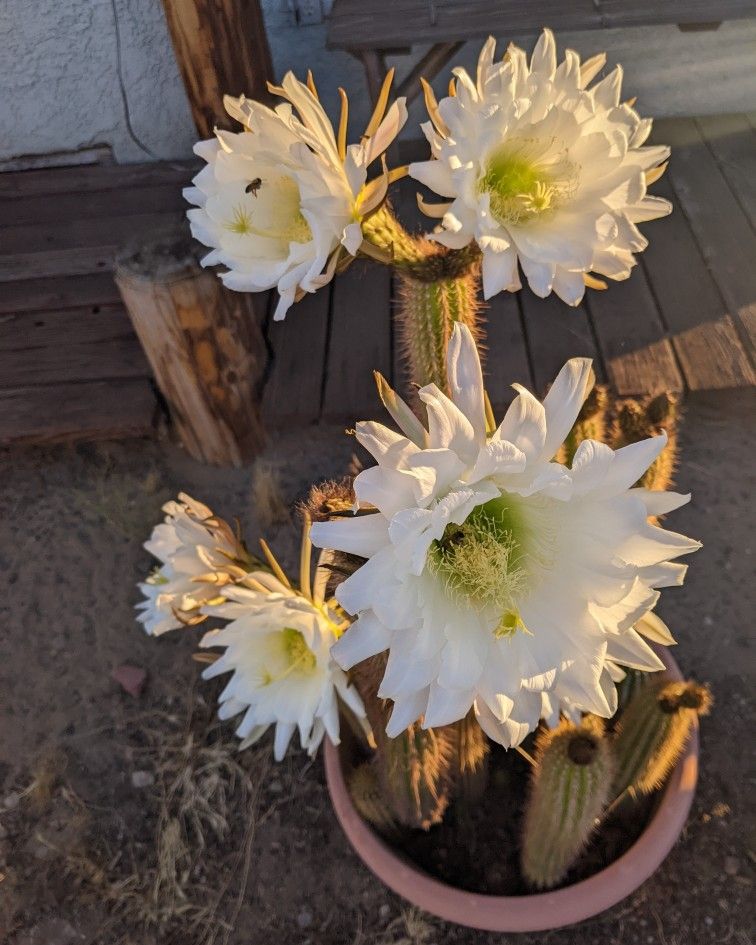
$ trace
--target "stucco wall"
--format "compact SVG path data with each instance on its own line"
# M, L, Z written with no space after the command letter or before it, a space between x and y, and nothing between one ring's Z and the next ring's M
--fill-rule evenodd
M160 0L1 0L0 17L0 165L18 156L71 152L98 145L110 146L117 162L132 162L151 158L129 135L119 83L113 3L118 15L124 81L134 132L153 155L163 159L187 156L196 135L168 37ZM564 34L559 41L586 53L607 48L611 62L620 60L625 65L627 94L638 94L641 110L658 116L747 110L756 102L756 20L724 24L716 33L681 33L674 27ZM325 52L325 25L295 27L291 22L286 0L263 0L276 72L312 66L327 104L335 109L338 84L350 89L355 129L368 111L361 68L350 56ZM459 60L472 66L476 50L472 46L464 50ZM409 130L415 136L420 110L417 106ZM395 61L400 70L406 67L407 59Z

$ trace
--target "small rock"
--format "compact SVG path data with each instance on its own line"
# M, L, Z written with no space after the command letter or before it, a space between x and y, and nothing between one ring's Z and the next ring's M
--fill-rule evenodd
M308 928L312 924L313 918L313 914L306 908L301 910L297 917L297 922L299 927L303 929Z
M391 907L387 904L382 904L379 909L379 917L382 921L386 921L390 917L391 913Z
M135 698L140 696L144 687L146 679L146 672L143 668L127 664L121 664L112 671L111 678L120 685L123 690Z
M132 786L139 789L142 789L153 785L155 781L154 774L148 771L142 770L137 770L132 773L131 780Z
M20 800L20 794L17 792L10 792L4 799L3 803L6 809L14 809L18 807Z
M281 843L277 841L272 841L269 846L270 853L277 854L282 852L283 848Z
M724 872L729 876L735 876L739 872L740 864L736 856L726 856L724 863Z
M269 783L268 788L269 792L275 794L283 792L283 787L282 783L278 780L273 780Z
M712 926L714 922L714 919L710 916L705 916L704 921L707 926Z
M8 835L8 831L0 821L0 840L5 839Z

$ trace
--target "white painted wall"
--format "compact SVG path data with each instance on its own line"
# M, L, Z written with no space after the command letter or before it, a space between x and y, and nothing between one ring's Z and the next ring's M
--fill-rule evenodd
M21 156L74 152L97 146L109 146L118 162L186 157L196 136L167 33L160 0L0 0L0 168ZM584 54L607 48L610 61L624 63L627 94L638 94L640 110L656 116L702 114L753 109L756 98L756 20L726 23L715 33L682 33L673 27L562 34L558 40ZM289 67L302 74L308 65L313 68L325 103L335 111L338 84L350 90L355 131L369 112L361 67L349 56L324 50L326 24L295 26L289 0L263 0L275 69L280 75ZM119 84L114 6L118 16L123 76L134 133L152 154L146 154L129 133ZM478 49L469 44L458 61L472 67ZM415 137L422 109L416 105L407 131ZM403 57L395 62L400 72L408 67ZM532 38L522 38L523 46L532 43Z

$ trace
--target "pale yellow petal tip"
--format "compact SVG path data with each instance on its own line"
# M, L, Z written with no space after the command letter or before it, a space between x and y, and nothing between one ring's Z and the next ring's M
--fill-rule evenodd
M589 288L601 291L608 289L608 284L603 280L595 277L589 273L584 273L583 278L585 285Z

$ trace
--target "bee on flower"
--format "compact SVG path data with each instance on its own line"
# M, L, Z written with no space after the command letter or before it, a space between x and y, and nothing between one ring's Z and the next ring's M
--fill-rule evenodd
M288 72L280 87L269 87L285 101L273 109L250 99L225 97L226 111L245 127L240 133L217 130L215 138L197 143L194 151L208 163L184 192L186 199L196 207L188 212L193 236L212 250L203 258L203 265L222 265L221 279L230 289L255 292L278 288L279 300L274 317L281 320L295 300L324 286L363 246L362 221L384 201L389 183L405 171L387 172L384 155L408 117L403 98L387 108L392 72L387 77L370 123L358 144L347 145L348 100L341 89L342 111L336 132L318 99L311 75L305 85ZM368 183L368 168L380 159L382 171Z

